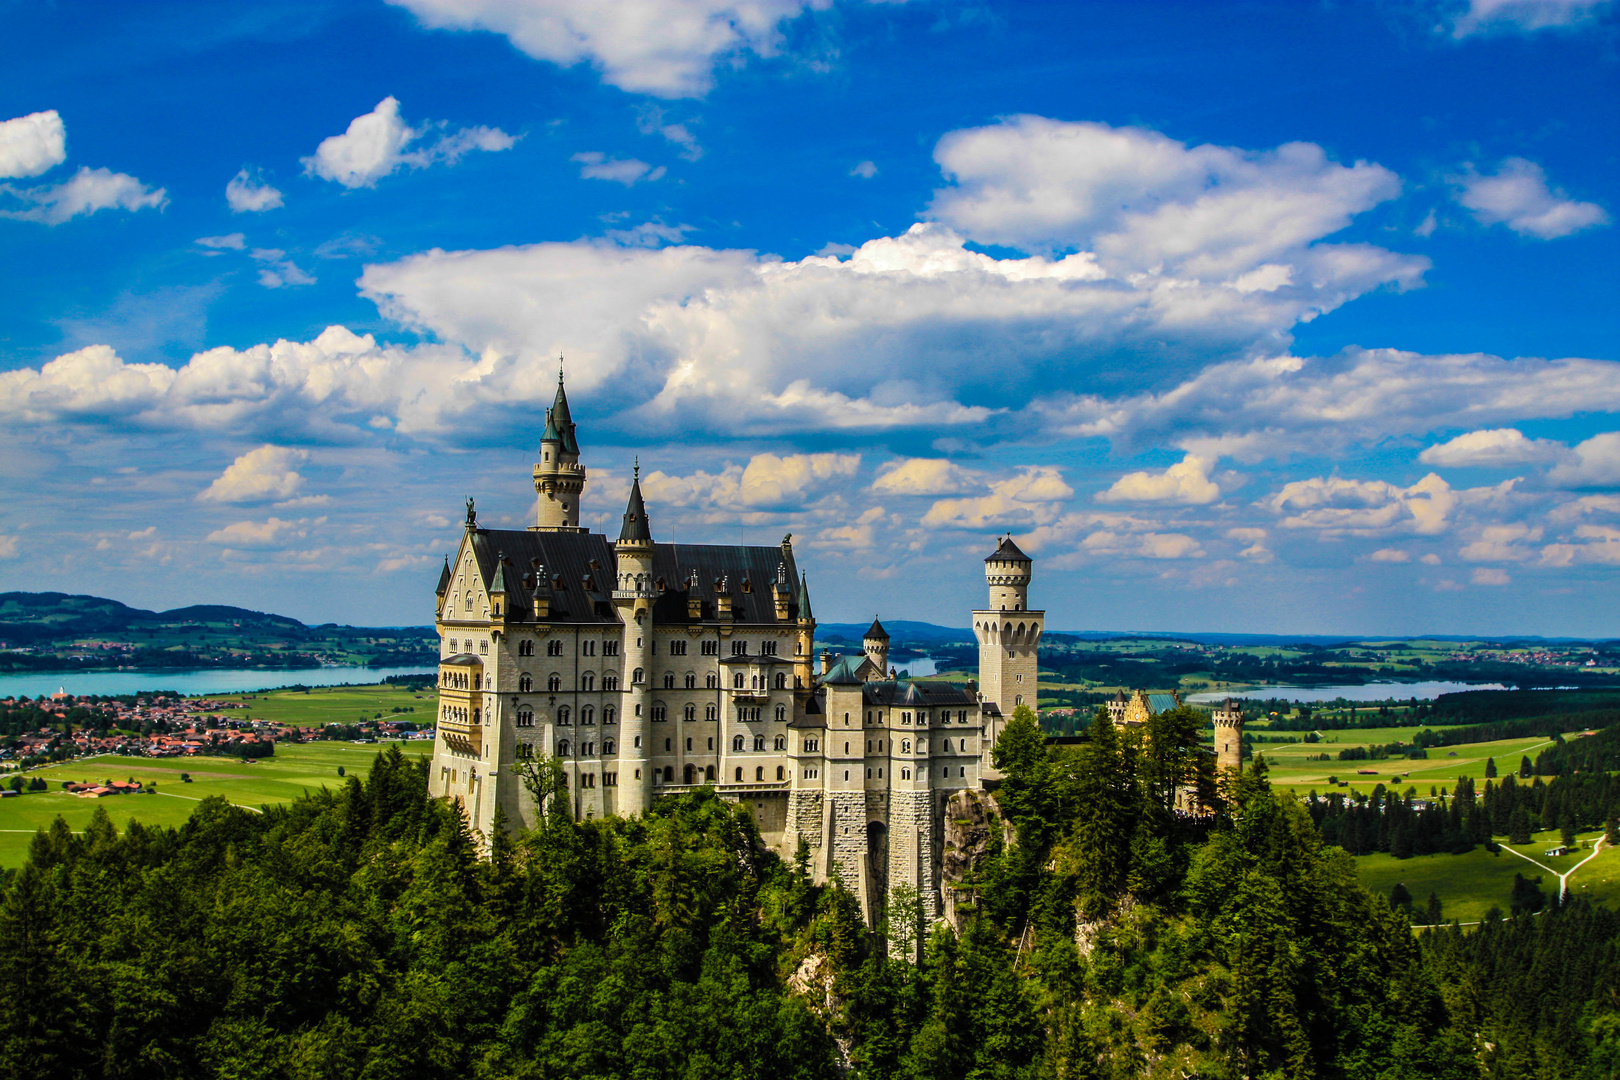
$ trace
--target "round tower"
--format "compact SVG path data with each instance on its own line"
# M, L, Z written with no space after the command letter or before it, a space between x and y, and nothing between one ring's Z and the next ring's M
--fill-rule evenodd
M888 659L890 636L882 626L879 620L874 617L874 621L863 637L863 651L866 656L879 670L879 679L885 679L889 670Z
M1218 771L1236 773L1241 770L1243 751L1242 747L1243 717L1240 703L1229 697L1221 706L1214 710L1213 719Z
M537 496L537 522L535 528L540 531L579 531L580 502L586 479L586 470L579 463L579 447L564 388L561 370L553 405L546 413L546 422L540 445L541 460L533 468L533 480Z
M652 784L650 766L648 725L651 708L652 605L654 601L653 572L654 546L640 485L638 461L621 531L615 546L617 580L613 596L624 627L624 649L625 663L618 766L619 814L629 816L645 812Z
M985 563L985 573L989 591L988 609L996 611L1025 611L1028 606L1028 591L1032 575L1032 561L1007 536Z

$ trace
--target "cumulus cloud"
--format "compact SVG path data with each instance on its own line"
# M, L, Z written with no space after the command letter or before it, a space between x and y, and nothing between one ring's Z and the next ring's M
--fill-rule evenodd
M1132 472L1121 477L1109 488L1093 496L1099 502L1144 502L1201 505L1213 502L1220 497L1220 487L1208 477L1208 471L1213 461L1189 453L1182 461L1170 466L1162 472Z
M980 487L984 482L984 476L977 471L965 468L945 459L912 458L887 463L870 488L875 493L885 495L937 495L960 494Z
M272 516L263 522L246 521L234 523L212 532L207 537L207 542L233 549L271 549L283 547L289 542L305 538L308 534L308 526L312 523L305 519L289 521ZM312 524L323 524L326 518L317 518Z
M1563 542L1546 545L1541 552L1540 563L1545 566L1568 567L1579 564L1620 565L1620 529L1589 524L1577 526L1571 542Z
M925 514L922 523L928 526L936 525L973 530L1027 527L1049 523L1058 516L1063 501L1072 498L1074 491L1063 479L1060 469L1049 466L1023 466L1015 476L989 483L989 493L981 496L936 501Z
M1464 10L1450 21L1451 35L1458 39L1477 34L1531 32L1545 29L1577 26L1591 20L1609 4L1611 0L1469 0Z
M567 66L589 61L606 83L628 91L670 98L701 96L711 87L717 62L749 52L770 57L780 49L780 25L807 10L829 6L830 0L626 0L609 4L588 0L389 0L410 10L428 28L490 31L507 37L515 47L533 58Z
M1134 558L1167 559L1198 558L1205 554L1198 541L1186 534L1150 532L1138 533L1119 533L1107 530L1100 530L1086 536L1080 543L1079 552L1090 555Z
M587 179L598 179L620 183L628 187L642 180L653 181L661 179L667 173L664 166L653 167L637 159L613 159L600 152L590 151L574 154L571 160L581 165L580 176Z
M168 201L165 189L150 189L135 177L101 168L81 167L73 177L61 183L21 189L8 184L0 184L0 192L9 197L14 208L0 209L0 217L57 225L79 216L87 216L102 210L117 209L132 211L166 206Z
M796 454L781 456L771 453L753 455L746 467L731 465L717 475L700 470L685 477L655 471L642 478L643 491L649 503L649 513L654 513L659 505L687 508L726 510L747 509L752 510L794 508L835 482L855 476L861 459L859 454Z
M250 257L262 265L258 278L260 285L269 288L315 284L316 279L293 263L282 249L255 249L250 252Z
M241 251L245 249L245 233L238 232L224 235L200 237L193 242L199 246L210 250L206 253L216 254L226 251Z
M1346 227L1355 216L1400 193L1400 179L1382 166L1361 161L1346 167L1330 160L1318 145L1294 142L1262 153L1212 145L1188 146L1149 129L1113 127L1096 122L1064 122L1026 114L995 125L949 133L937 144L935 158L953 185L935 192L932 214L976 240L1040 252L1076 248L1094 251L1105 265L1129 272L1151 272L1226 283L1243 292L1295 292L1346 287L1358 293L1382 283L1415 286L1428 262L1366 245L1316 245L1317 241Z
M1477 539L1461 548L1458 555L1467 562L1513 562L1526 561L1534 557L1535 552L1527 545L1541 541L1544 529L1521 523L1483 526Z
M1620 432L1604 432L1574 446L1570 459L1554 467L1548 474L1549 481L1566 488L1595 488L1620 487Z
M1452 179L1457 187L1457 201L1484 225L1503 224L1520 235L1544 239L1560 238L1611 221L1608 213L1598 204L1571 199L1564 191L1549 187L1544 170L1540 165L1520 157L1512 157L1503 161L1495 175L1482 175L1469 165L1464 174Z
M200 502L248 503L290 499L302 486L305 480L293 467L308 458L307 451L266 444L239 456L197 497Z
M256 170L251 171L245 166L226 185L226 199L232 213L262 212L281 207L283 203L282 192L262 180Z
M28 178L39 175L66 161L65 126L57 110L46 110L0 122L0 179Z
M1497 568L1478 567L1472 572L1471 580L1475 585L1494 586L1504 586L1510 584L1511 580L1510 575L1504 570Z
M1446 442L1428 447L1418 456L1421 463L1443 467L1489 467L1539 463L1556 460L1566 448L1556 441L1530 439L1514 428L1483 429L1465 433Z
M1444 532L1461 499L1442 478L1432 472L1412 486L1404 488L1387 482L1318 477L1287 483L1278 493L1261 502L1280 516L1282 527L1370 535L1401 527L1426 536Z
M343 135L333 135L321 141L313 155L301 159L307 175L317 176L351 189L374 186L377 181L403 168L422 168L437 163L454 164L471 151L503 151L515 144L515 138L498 129L480 126L448 132L445 122L430 122L419 129L410 127L402 117L398 100L390 95L379 103L374 110L353 119ZM436 140L411 150L406 148L435 132L441 132Z
M1265 529L1254 527L1234 527L1226 530L1225 534L1226 538L1248 545L1239 552L1240 557L1258 563L1271 562L1276 557L1266 544L1267 534Z
M850 169L850 175L864 179L871 179L878 173L878 169L874 162L867 160L863 160Z
M1365 557L1367 561L1373 562L1398 564L1410 562L1410 554L1402 549L1382 548L1373 551Z
M19 554L19 538L15 535L8 535L0 534L0 560L8 560L17 558Z

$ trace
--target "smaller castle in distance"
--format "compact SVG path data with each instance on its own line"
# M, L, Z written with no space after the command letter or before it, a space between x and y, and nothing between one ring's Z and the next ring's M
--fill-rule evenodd
M777 546L694 545L655 540L637 472L616 541L579 526L579 502L588 479L561 375L531 477L538 503L536 524L524 530L484 529L469 498L462 541L442 570L436 592L436 626L440 635L439 712L429 779L430 793L462 801L474 832L487 839L499 808L513 825L533 825L538 811L513 764L550 755L562 761L571 812L580 817L641 814L659 796L708 786L750 808L763 839L787 859L807 844L818 881L837 875L875 920L887 890L902 881L916 888L928 918L939 914L946 805L953 795L995 779L990 751L1015 706L1036 704L1037 654L1046 612L1028 606L1033 561L1007 536L983 562L989 599L971 618L980 653L977 682L900 678L888 662L889 636L877 619L864 635L861 655L813 657L815 623L807 574L797 566L790 535ZM1229 701L1224 715L1237 717L1230 745L1241 755L1241 715Z

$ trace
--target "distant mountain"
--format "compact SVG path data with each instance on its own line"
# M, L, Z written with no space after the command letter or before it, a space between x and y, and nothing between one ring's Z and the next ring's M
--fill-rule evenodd
M133 608L114 600L82 594L9 592L0 594L0 638L16 643L103 634L117 634L133 630L156 630L183 626L217 624L259 629L306 630L305 624L288 617L222 605L194 605L161 612Z

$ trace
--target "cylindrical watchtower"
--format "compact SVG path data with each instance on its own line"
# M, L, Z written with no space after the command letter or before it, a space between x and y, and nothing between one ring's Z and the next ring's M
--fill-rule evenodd
M648 726L651 710L651 651L653 628L651 613L655 595L652 578L654 546L639 481L639 463L615 548L617 578L613 601L625 626L625 670L620 747L618 756L619 794L618 813L628 817L646 812L652 786Z
M1229 697L1223 704L1213 712L1213 719L1218 771L1235 773L1241 771L1243 752L1242 746L1243 716L1240 703Z
M548 410L540 447L541 461L534 466L533 479L537 497L537 522L535 528L540 531L579 531L579 507L587 472L579 463L579 448L564 389L561 371L553 406Z
M985 571L989 592L988 610L1023 611L1028 607L1028 591L1032 575L1032 561L1008 537L1000 544L997 551L985 561Z

